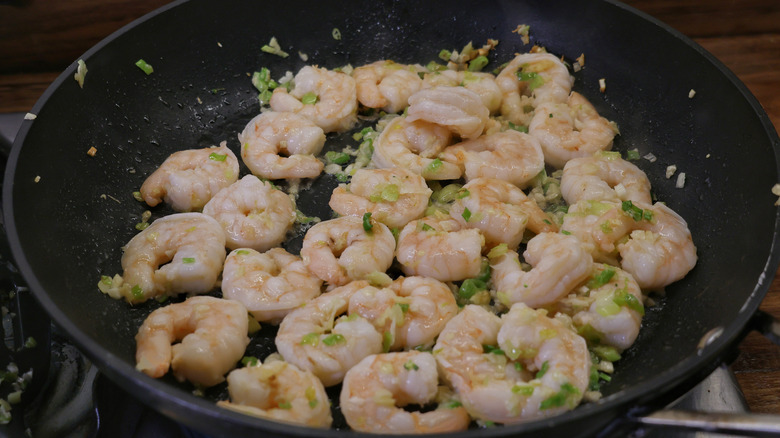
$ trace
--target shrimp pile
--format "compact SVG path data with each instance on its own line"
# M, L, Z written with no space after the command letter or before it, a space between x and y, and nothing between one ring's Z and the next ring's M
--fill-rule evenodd
M143 182L138 198L159 215L165 203L177 213L157 218L123 247L122 273L100 279L99 290L133 305L155 307L137 331L137 369L156 379L171 374L200 388L228 383L229 399L217 402L222 407L262 418L320 428L345 423L356 431L397 434L442 432L550 418L597 399L623 353L636 342L651 295L686 276L696 265L697 253L687 222L669 206L654 200L649 179L636 163L611 150L620 131L584 95L572 90L575 81L564 60L539 48L517 55L492 74L457 63L418 65L383 59L352 69L305 66L283 84L267 80L269 103L237 134L239 154L227 146L177 151ZM320 178L338 182L329 195L330 215L307 224L296 195L310 187L299 180ZM274 327L276 352L262 359L251 355L258 324ZM352 132L360 147L338 150L328 143L332 133ZM302 234L299 254L287 243ZM250 172L239 179L238 156ZM341 396L329 400L326 389L334 386Z

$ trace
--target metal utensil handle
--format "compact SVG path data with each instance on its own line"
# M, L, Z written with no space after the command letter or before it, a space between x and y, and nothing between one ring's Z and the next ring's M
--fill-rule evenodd
M780 433L780 415L741 413L709 413L693 411L673 410L662 410L637 419L642 425L656 427L673 427L683 429L725 434L737 434L741 436L753 436L757 437L768 436L777 437Z

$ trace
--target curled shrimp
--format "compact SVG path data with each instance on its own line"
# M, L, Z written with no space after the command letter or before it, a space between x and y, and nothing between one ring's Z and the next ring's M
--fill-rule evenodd
M389 113L397 113L405 109L408 105L408 98L422 87L422 80L417 73L420 68L415 66L396 63L391 60L382 60L355 68L352 75L355 80L358 101L366 107L381 109Z
M651 185L645 173L635 165L621 158L618 153L602 152L586 157L575 158L567 162L563 169L561 184L561 193L566 202L571 205L583 200L606 201L617 202L627 200L648 204L652 202L650 191Z
M306 232L300 253L304 264L313 274L330 285L343 285L353 280L359 280L374 272L385 272L392 264L395 248L395 239L389 228L380 222L371 220L365 221L359 216L345 216L318 223Z
M383 337L368 320L358 315L347 315L350 301L355 293L364 288L373 288L365 280L351 282L325 293L289 313L281 322L275 341L278 351L286 361L311 372L319 378L326 387L336 385L342 381L346 372L364 358L382 351Z
M550 232L557 232L557 226L553 223L545 212L541 210L533 199L527 197L521 189L509 182L499 179L480 177L472 180L465 184L450 209L450 215L465 227L479 229L484 236L486 246L491 247L504 243L511 249L516 249L522 239L526 228L535 233Z
M440 155L441 159L445 161L458 164L464 171L465 178L469 180L480 177L489 177L506 180L524 189L532 179L544 169L545 158L538 140L530 135L513 130L508 130L491 134L487 134L475 139L466 141L447 147Z
M570 160L574 158L589 156L599 151L608 150L612 147L613 139L617 133L617 128L605 118L599 115L591 103L583 95L573 91L566 102L562 103L548 102L536 107L535 114L528 127L530 134L538 139L544 153L546 163L556 168L561 168Z
M361 315L373 323L379 332L383 333L385 350L390 351L423 347L427 348L432 347L436 338L448 320L457 315L458 307L453 294L447 285L433 278L419 277L400 277L384 288L365 288L355 294L350 302L349 313Z
M423 79L422 89L425 89L440 86L461 86L478 94L484 104L493 115L501 109L502 94L501 90L498 86L493 75L489 73L448 70L438 71L426 74Z
M659 289L683 278L697 264L697 251L687 224L681 216L663 203L657 203L652 205L634 204L628 207L621 203L620 207L616 206L608 210L599 217L597 224L591 231L598 249L606 253L618 252L620 256L620 266L634 277L641 288L645 290Z
M248 320L246 308L239 302L206 296L190 297L185 302L170 304L155 310L147 317L139 329L135 338L137 343L136 356L136 369L154 378L159 378L166 374L170 368L178 381L188 380L196 384L207 387L215 385L225 380L224 375L234 368L243 355L248 342Z
M575 236L555 233L541 233L529 240L526 251L523 253L525 260L534 267L528 272L522 270L517 253L510 250L503 254L491 259L491 276L498 300L507 307L520 302L532 307L537 307L553 303L570 292L590 275L593 262L590 254Z
M554 103L566 102L574 81L563 62L554 55L547 53L528 53L518 55L497 74L496 82L502 93L501 113L508 121L526 126L529 112L525 106L536 107L547 102Z
M434 278L440 281L456 281L478 276L481 268L481 253L485 240L480 231L474 228L465 228L457 221L449 217L435 217L429 216L411 222L404 227L399 235L396 253L396 259L401 265L402 271L409 276L422 276Z
M284 316L294 309L320 295L322 281L310 273L299 257L289 253L281 248L273 248L264 253L259 253L253 249L243 248L232 251L225 261L222 279L222 291L225 298L241 302L258 321L278 324Z
M334 189L330 199L329 206L336 212L342 215L362 215L368 212L372 213L372 218L392 228L403 226L412 220L422 217L428 205L428 201L432 191L427 185L423 177L411 171L401 168L391 168L389 169L359 169L352 177L349 185L341 185Z
M140 189L141 196L149 206L154 207L163 201L171 205L174 210L179 212L198 211L220 190L237 181L239 174L239 163L234 153L226 146L226 142L222 142L219 147L212 147L179 151L172 154L145 180Z
M500 423L516 423L554 415L575 407L581 399L589 382L591 359L584 339L557 320L547 317L544 310L536 311L518 302L501 318L477 305L468 305L450 321L440 335L433 352L445 379L451 384L459 398L473 418Z
M445 127L421 120L410 122L404 117L397 117L390 121L374 142L374 152L372 156L372 164L379 168L404 168L422 176L427 180L444 180L457 179L461 177L462 172L458 165L437 159L440 152L451 143L452 133Z
M132 238L125 247L121 262L123 269L121 280L115 277L111 289L107 293L114 298L124 298L130 303L140 303L154 297L183 293L198 294L209 292L216 287L225 257L225 235L219 223L211 217L201 213L177 213L156 220L148 227Z
M296 217L295 208L290 198L283 192L274 188L271 183L262 181L253 175L246 175L242 179L217 193L203 208L203 213L216 219L224 230L226 238L226 246L231 249L242 248L252 248L260 251L264 251L280 244L285 238L287 232L294 222Z
M217 401L219 406L249 415L279 421L320 428L328 428L332 423L330 404L324 387L320 380L310 372L300 369L294 365L280 360L232 370L227 378L230 401Z
M409 97L409 107L407 113L407 120L411 122L422 120L446 127L454 133L464 139L472 139L481 135L487 123L489 116L489 111L478 94L463 87L440 86L421 90Z
M305 117L313 122L327 133L332 132L342 132L350 129L357 122L357 101L355 80L350 76L344 73L311 66L303 66L294 77L294 87L290 92L284 87L277 87L274 91L270 100L270 106L275 111L296 113Z
M425 412L404 410L403 406L411 404L426 405L436 400L439 387L439 381L436 361L430 353L414 351L372 355L364 359L346 373L340 396L340 407L349 426L354 430L365 432L398 434L437 433L465 430L470 422L470 417L462 406L453 407L451 403L440 403L435 410Z
M326 139L323 129L307 118L297 113L268 111L253 118L238 136L241 147L241 158L252 173L262 178L269 179L309 178L318 177L325 165L314 156L322 150Z
M644 313L643 296L639 286L631 275L618 267L604 264L594 264L592 274L581 287L577 288L574 293L560 300L553 305L552 310L571 316L575 327L589 343L606 345L615 347L619 352L629 348L637 338Z

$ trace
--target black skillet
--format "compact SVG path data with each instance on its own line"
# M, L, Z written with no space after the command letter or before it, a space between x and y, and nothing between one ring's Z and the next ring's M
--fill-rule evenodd
M16 263L43 307L107 376L157 410L193 428L217 436L235 436L261 431L277 436L338 436L348 432L330 430L318 431L255 419L217 408L212 400L226 396L224 386L209 390L203 399L170 378L154 380L134 370L134 333L155 303L132 307L102 295L95 286L101 275L120 272L121 247L131 238L145 208L130 195L169 153L180 149L209 146L224 140L238 152L236 134L260 109L248 74L267 66L275 79L306 64L297 53L308 54L308 63L330 68L385 59L426 64L443 49L459 49L470 41L480 47L489 37L501 41L487 68L493 68L538 44L571 62L584 52L586 67L575 74L575 88L589 99L603 115L619 124L621 133L614 144L616 150L638 149L640 155L655 154L657 161L639 160L653 185L654 194L687 219L701 260L686 278L668 287L660 306L649 309L638 341L622 358L611 382L603 386L604 398L557 417L521 425L474 430L448 436L491 437L546 433L562 436L594 435L606 429L618 430L635 415L652 411L686 391L731 356L737 343L759 318L758 308L779 263L776 241L778 215L770 189L778 180L777 133L755 99L730 71L693 42L658 21L621 4L603 0L475 1L292 1L274 2L194 0L175 2L123 28L83 55L88 71L82 89L73 78L76 62L54 82L31 111L38 117L24 124L11 151L3 192L5 222ZM301 196L300 207L308 215L328 216L327 199L336 180L324 175ZM262 357L273 350L270 327L254 338L249 353ZM291 56L283 58L260 51L274 36ZM687 174L683 189L664 176L668 164ZM524 45L513 31L520 24L530 25L532 44ZM346 135L330 137L329 149L357 144ZM133 64L141 57L155 68L148 76ZM153 219L171 212L164 207L153 210ZM598 92L601 77L606 80L606 92Z

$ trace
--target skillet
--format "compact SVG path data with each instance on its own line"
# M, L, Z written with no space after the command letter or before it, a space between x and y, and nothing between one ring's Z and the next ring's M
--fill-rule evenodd
M657 161L639 160L657 196L687 220L699 252L699 263L687 277L669 287L659 305L649 309L636 344L623 355L611 382L601 387L605 398L558 417L521 425L474 430L446 436L494 437L545 434L585 436L619 430L635 415L653 411L686 391L733 354L733 348L762 315L757 310L780 260L777 247L778 215L770 189L778 179L778 135L754 98L730 71L692 41L659 22L620 3L601 0L508 1L394 2L332 1L261 2L192 0L175 2L121 29L81 56L89 69L82 89L73 78L75 63L52 84L32 110L37 118L24 124L11 151L4 181L3 211L12 251L20 271L44 309L109 378L162 413L197 430L219 437L263 432L278 436L339 436L353 433L333 430L320 431L264 421L217 408L212 400L227 397L224 387L213 388L202 399L171 378L153 380L134 370L134 335L143 318L157 305L152 303L132 307L101 295L95 286L101 275L120 272L121 247L131 238L145 208L130 195L172 151L213 145L225 140L238 153L237 133L260 109L248 74L268 66L275 78L310 63L330 68L385 59L426 64L443 49L459 49L471 40L478 47L491 37L500 40L488 68L493 68L537 43L570 62L584 52L586 67L575 75L575 89L587 97L601 114L621 126L613 149L655 154ZM307 215L328 217L327 200L337 181L325 175L301 195L300 208ZM274 350L270 326L255 336L248 354L263 357ZM284 59L259 50L274 36L291 55ZM688 176L682 189L665 177L666 166L674 165ZM352 142L348 135L330 135L327 149L339 149ZM530 25L532 44L524 45L513 31L520 24ZM133 64L143 57L156 71L147 76ZM162 207L153 209L153 219L172 212ZM300 237L287 244L294 253L300 247ZM608 88L601 94L597 80L604 78ZM341 39L332 38L334 27L340 29ZM307 63L296 56L299 51L309 56ZM95 156L85 153L95 146Z

